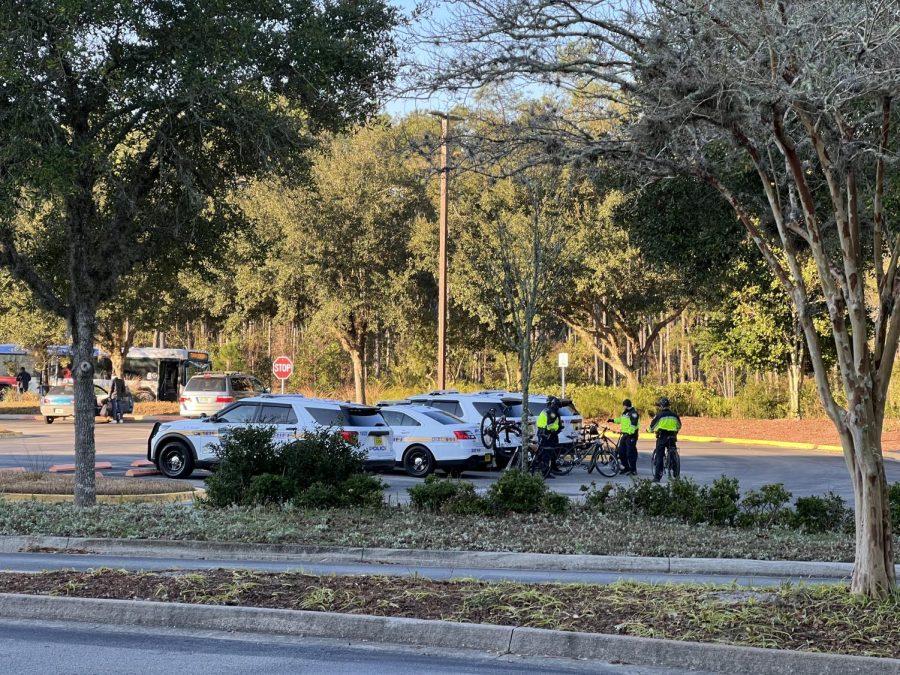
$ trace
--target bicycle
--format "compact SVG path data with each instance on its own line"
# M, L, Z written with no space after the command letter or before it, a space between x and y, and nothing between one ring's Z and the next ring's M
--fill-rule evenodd
M680 475L680 456L678 452L676 439L674 437L669 439L663 449L664 453L663 462L663 467L664 471L669 478L678 478ZM658 450L654 449L652 461L655 471L656 459Z
M596 423L580 429L572 445L558 454L557 459L557 469L555 473L562 475L567 475L577 466L582 466L590 472L594 469L590 465L593 444L599 437Z
M613 478L621 472L621 465L619 461L619 455L618 440L615 444L606 433L611 430L607 426L603 426L600 432L599 437L592 445L592 455L590 465L588 470L590 474L595 467L602 476Z
M602 475L606 477L613 477L621 473L621 465L618 458L618 442L614 443L607 433L610 429L606 426L599 428L595 423L582 429L571 450L560 454L557 460L557 474L565 475L571 472L575 466L585 466L588 473L592 473L595 469Z
M498 440L502 434L504 437L504 447L508 447L511 442L510 434L521 438L521 422L514 420L508 419L504 413L498 418L493 408L483 415L480 425L480 430L481 440L484 447L492 451L496 456Z

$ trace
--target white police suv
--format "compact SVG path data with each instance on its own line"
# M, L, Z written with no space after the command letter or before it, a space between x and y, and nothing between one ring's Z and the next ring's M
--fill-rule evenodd
M436 469L443 469L455 475L465 470L484 470L492 465L492 456L478 438L478 427L451 414L433 407L413 404L408 400L392 402L386 401L378 404L384 418L392 429L396 463L409 475L415 477L424 477Z
M455 390L441 390L408 397L412 403L433 407L461 418L468 423L480 426L482 418L492 409L498 418L504 414L509 420L521 422L523 413L522 394L503 390L487 390L471 393L461 393ZM582 417L570 399L561 399L560 415L563 427L560 432L560 445L565 446L573 443L582 424ZM521 442L518 436L510 432L501 434L497 441L495 463L500 468L504 467L515 450ZM533 424L542 409L546 406L548 396L533 395L529 397L529 416Z
M346 439L367 452L366 469L371 470L393 469L395 460L391 431L377 407L323 399L306 398L300 395L264 395L242 399L211 416L198 419L155 424L148 440L147 459L155 464L163 475L172 478L186 478L197 468L213 468L218 460L215 450L222 435L231 429L253 425L275 427L276 440L285 444L316 428L332 428Z

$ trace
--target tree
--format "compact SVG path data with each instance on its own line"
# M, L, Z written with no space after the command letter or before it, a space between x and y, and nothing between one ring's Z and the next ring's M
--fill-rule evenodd
M422 174L409 167L400 135L386 122L382 121L351 135L335 137L326 151L316 156L313 171L313 190L296 195L290 222L286 224L287 252L286 263L302 269L315 311L315 320L330 327L352 362L356 401L366 403L366 349L378 321L386 319L409 281L410 264L408 258L410 236L415 219L430 210Z
M733 217L726 218L721 203L709 189L695 181L677 179L657 182L627 194L613 188L601 196L598 187L582 186L577 197L582 207L572 215L572 227L585 242L587 272L575 278L577 293L570 296L571 302L561 308L560 318L585 339L594 353L625 379L629 389L636 390L646 372L650 355L661 332L689 306L717 294L735 255L743 233ZM710 237L708 232L717 227L717 236Z
M453 90L524 77L576 91L585 101L579 121L564 120L550 107L541 123L524 130L522 143L538 136L554 157L630 157L630 164L644 173L691 174L717 190L731 207L793 303L803 333L819 396L840 437L855 496L856 558L851 590L876 598L892 592L895 583L893 543L881 443L886 396L900 337L899 275L900 235L891 228L885 206L896 177L897 138L891 133L899 120L893 101L900 92L900 6L895 2L854 3L845 1L754 3L732 0L712 4L681 0L651 0L621 7L595 1L531 0L465 0L456 5L466 12L463 23L453 16L434 42L454 51L440 68L425 86ZM846 405L839 404L829 378L810 294L814 286L824 300ZM757 189L747 192L728 178L737 167L748 167L758 175ZM802 275L805 256L814 262L817 277L811 282Z
M93 379L92 357L98 307L114 296L117 283L140 262L178 255L197 241L199 232L225 232L241 216L226 198L239 177L295 168L319 131L341 128L366 118L377 104L377 96L393 73L395 11L379 0L320 2L309 0L236 0L183 2L179 0L12 0L0 11L0 263L28 285L44 308L68 320L75 358L76 462L75 503L80 506L94 504ZM37 221L39 231L62 255L47 259L43 242L20 224L22 213Z
M506 348L517 356L523 403L523 444L529 437L529 394L532 371L537 360L545 354L554 336L555 313L569 291L569 278L580 263L568 230L570 207L567 171L539 168L499 179L470 174L468 185L458 206L461 231L458 236L458 248L467 253L456 264L454 290L455 298L492 330ZM520 468L526 468L525 451L519 454Z

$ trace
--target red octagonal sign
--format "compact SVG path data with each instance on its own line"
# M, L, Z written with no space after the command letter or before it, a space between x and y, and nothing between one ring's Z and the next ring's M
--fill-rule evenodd
M272 370L275 377L280 380L286 380L290 378L293 372L294 365L291 359L286 356L279 356L274 360Z

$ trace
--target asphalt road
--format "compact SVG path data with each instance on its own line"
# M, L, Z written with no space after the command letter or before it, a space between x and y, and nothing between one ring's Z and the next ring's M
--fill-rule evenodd
M425 673L594 673L629 675L679 672L675 671L569 660L499 656L461 650L453 651L380 646L305 638L284 638L253 634L178 631L166 629L132 629L93 624L63 624L52 622L0 620L0 661L4 673L48 675L82 673L119 675L133 673L147 675L189 672L193 675L241 673L383 673L419 675Z
M682 474L702 483L708 483L723 475L738 477L742 490L755 489L765 484L782 482L796 497L833 491L852 504L852 488L842 456L834 453L754 446L680 442L679 447L682 457ZM22 436L0 440L0 467L22 466L30 470L46 470L52 463L73 463L73 427L71 421L60 420L51 425L36 421L0 420L0 427L22 432ZM133 460L146 458L146 441L151 427L150 423L131 422L121 425L97 425L97 460L113 463L113 470L103 470L110 475L123 475ZM553 489L568 496L580 496L581 486L596 481L599 485L610 479L576 468L570 475L556 478L550 482ZM399 473L384 477L389 485L386 495L394 502L407 500L407 488L421 481ZM652 475L650 464L652 439L639 443L639 473L644 476ZM473 482L479 491L485 491L498 474L493 472L471 472L463 475ZM900 455L892 454L885 460L888 481L900 481ZM629 478L618 476L613 482L626 483ZM202 483L202 474L196 473L195 482Z
M29 553L0 553L0 570L11 572L35 572L66 569L85 570L107 568L143 571L233 569L246 569L268 572L300 571L312 574L348 576L355 575L416 576L434 580L473 579L488 581L510 581L522 583L574 583L609 584L624 580L649 583L692 583L752 586L778 586L785 583L797 583L834 584L847 582L838 578L783 577L748 575L741 576L718 574L681 574L560 570L498 569L456 566L452 567L418 566L380 563L301 563L295 561L284 561L212 558L199 559L99 554Z

